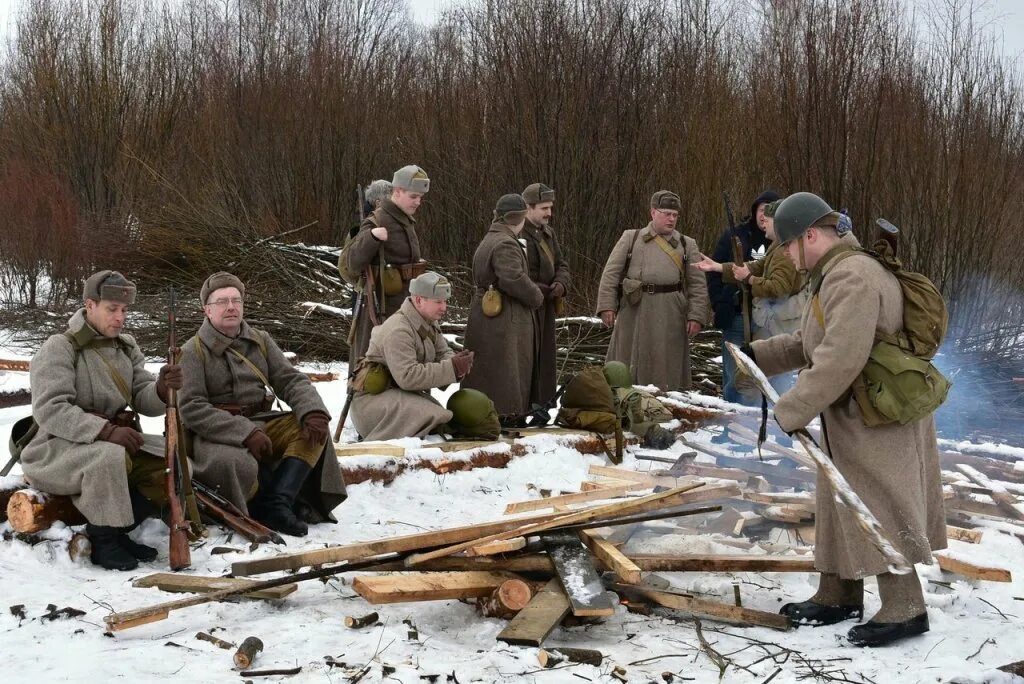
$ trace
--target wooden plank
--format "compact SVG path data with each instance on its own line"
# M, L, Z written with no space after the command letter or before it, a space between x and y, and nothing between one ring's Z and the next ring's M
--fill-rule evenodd
M523 537L516 537L512 539L497 541L471 548L466 551L466 555L471 557L478 556L487 556L513 552L523 549L526 545L526 539Z
M524 525L558 518L561 514L539 514L518 518L504 519L496 521L362 542L328 548L239 561L232 564L232 575L243 576L365 558L381 555L435 547L474 539L494 532L515 529Z
M787 503L807 505L813 508L815 505L815 497L813 493L807 492L745 492L742 497L750 501L767 504L785 504Z
M614 572L625 584L639 584L642 578L640 568L628 558L612 544L592 531L582 529L579 533L580 539L601 563Z
M784 446L770 439L761 446L762 452L773 454L793 462L798 465L814 470L815 465L812 459L806 454ZM739 438L739 442L756 448L758 436L756 432L736 423L730 423L729 428L734 431Z
M516 575L504 572L470 571L466 572L424 572L356 577L352 583L353 590L371 604L382 604L472 598L490 596L495 589L508 579L517 579Z
M163 591L178 593L208 593L221 590L242 588L254 584L255 581L235 578L202 576L198 575L186 575L175 573L156 573L139 578L132 582L132 586L138 588L148 588L155 587ZM297 590L297 584L289 584L281 586L262 590L245 595L248 597L262 599L281 599Z
M993 503L988 503L960 497L954 497L944 501L947 513L952 510L965 512L1005 521L1009 521L1009 519L1004 511L997 505Z
M731 624L762 626L786 632L792 627L789 618L783 615L700 599L676 593L656 590L645 587L622 584L615 584L614 588L629 593L633 593L662 606L687 612L700 617L707 618Z
M537 593L526 607L516 615L498 635L497 640L512 645L530 646L539 647L551 632L571 612L570 604L557 578L551 580L541 591Z
M621 497L633 490L633 484L613 486L590 491L569 494L511 503L507 505L504 512L506 515L516 513L565 506L572 504L590 502Z
M947 525L947 538L975 544L980 543L984 531L977 529L968 529L951 525Z
M700 554L678 555L642 554L629 554L628 558L643 571L657 572L684 571L712 572L815 572L813 558L796 556L777 556L742 554Z
M585 481L580 483L580 490L586 492L617 487L622 487L629 491L636 491L651 488L651 485L640 482L627 482L620 480L603 479L598 481Z
M784 468L754 459L747 459L730 456L717 456L718 465L726 467L739 469L749 473L755 473L763 476L771 482L795 487L804 484L816 483L816 473L810 470L790 468Z
M577 535L572 533L548 533L541 536L569 602L573 615L580 617L607 616L614 614L617 598L611 593L606 591L586 548Z
M652 494L627 501L593 507L562 515L546 521L522 526L507 531L494 533L483 537L424 553L419 553L408 556L404 562L410 567L427 560L453 554L489 541L517 536L533 535L556 527L586 522L598 519L630 515L671 507L692 501L684 495L690 490L701 487L704 483L695 483L658 494Z
M961 559L955 558L939 553L934 554L938 561L939 567L944 571L961 575L975 579L997 582L1012 582L1011 571L1005 569L982 566Z
M1009 493L1005 486L998 482L989 478L968 464L956 464L957 469L977 484L989 490L992 498L1007 517L1020 521L1024 521L1024 504L1018 503L1016 497Z

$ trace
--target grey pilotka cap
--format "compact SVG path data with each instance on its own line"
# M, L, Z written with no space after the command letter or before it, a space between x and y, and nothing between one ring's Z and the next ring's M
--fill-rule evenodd
M83 298L98 301L104 300L117 302L127 305L132 305L136 299L137 289L134 283L126 279L120 272L109 270L103 270L92 275L85 281L83 289Z
M650 203L651 208L655 209L681 211L681 202L679 196L673 192L665 190L661 190L654 193L651 198Z
M410 295L420 296L431 299L441 299L446 300L450 298L452 294L452 287L450 281L436 272L426 271L409 282L409 289Z
M430 180L426 173L422 168L415 165L407 165L395 172L393 177L392 184L395 188L400 188L407 191L421 193L427 193L429 190Z
M528 205L535 205L541 203L555 201L555 191L551 188L543 183L538 182L530 185L522 192L522 196Z
M200 294L201 304L205 305L211 293L219 289L227 287L235 287L243 298L245 294L245 287L241 280L236 276L230 273L221 271L211 275L202 285Z

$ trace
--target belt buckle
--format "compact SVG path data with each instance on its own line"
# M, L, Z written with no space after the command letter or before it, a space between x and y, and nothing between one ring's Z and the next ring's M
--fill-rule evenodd
M656 286L650 283L645 283L643 287L643 292L650 294L654 294Z

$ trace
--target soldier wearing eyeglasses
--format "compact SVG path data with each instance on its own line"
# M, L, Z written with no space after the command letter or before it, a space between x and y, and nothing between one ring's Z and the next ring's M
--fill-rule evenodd
M231 273L220 272L208 277L200 292L205 318L198 333L183 345L181 364L187 377L179 397L181 420L192 436L192 455L195 465L195 476L272 529L296 536L306 535L309 522L335 521L330 512L346 497L344 482L329 437L330 413L308 377L293 367L269 333L252 327L243 319L245 285ZM283 411L278 399L291 408Z
M621 361L630 367L635 383L643 385L655 385L664 390L685 390L691 386L689 340L699 332L708 318L709 302L705 277L695 264L702 259L695 240L680 233L676 228L681 208L680 197L675 193L663 189L653 194L650 201L650 222L643 228L624 231L606 262L599 287L597 311L605 326L614 328L607 356L608 361Z

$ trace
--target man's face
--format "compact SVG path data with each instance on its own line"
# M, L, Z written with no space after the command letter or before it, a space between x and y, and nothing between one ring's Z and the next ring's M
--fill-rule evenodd
M107 338L115 338L122 333L128 308L125 304L109 300L99 300L85 299L86 321L101 335Z
M762 221L762 225L768 239L772 241L776 241L776 236L774 228L774 221L773 217L764 216Z
M413 216L416 212L422 201L424 193L413 192L400 188L394 188L392 194L391 198L395 205L408 215Z
M668 234L674 229L679 217L679 212L674 210L662 209L651 209L651 216L655 231L661 234Z
M765 212L766 204L762 203L757 206L756 210L755 223L760 229L765 230Z
M551 219L552 215L553 202L542 202L537 204L528 206L526 217L531 223L539 227L544 227L548 225Z
M217 330L224 334L231 336L237 335L240 329L243 313L243 303L241 295L238 289L234 287L224 287L213 291L204 305L204 311L206 316Z
M443 299L438 299L423 297L417 295L413 297L413 304L417 310L425 320L434 322L439 321L444 317L447 309L447 301Z

